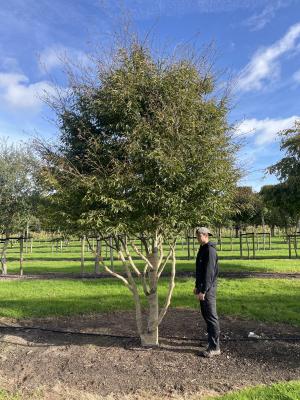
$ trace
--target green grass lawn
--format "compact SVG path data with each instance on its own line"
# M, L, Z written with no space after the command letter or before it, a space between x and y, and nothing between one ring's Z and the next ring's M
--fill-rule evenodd
M278 383L268 386L261 386L250 388L235 392L227 394L223 396L214 398L216 400L300 400L300 381L292 381L290 382L282 382ZM206 400L212 400L211 397Z
M134 308L130 293L120 283L113 279L97 281L74 281L70 280L58 281L0 281L1 291L0 315L20 318L36 316L75 314L127 309ZM221 314L235 315L247 318L268 321L280 321L299 325L299 281L278 279L220 279L219 296L219 310ZM51 244L34 242L33 253L25 253L24 272L30 274L36 274L48 272L80 273L80 248L78 240L61 249L51 248ZM269 255L273 254L273 258L246 260L224 258L223 253L231 253L227 250L220 253L220 272L300 272L300 259L290 259L276 258L274 251L266 251ZM177 279L177 284L171 306L178 307L199 307L190 294L194 283L193 279ZM195 259L185 260L180 258L186 249L179 243L178 248L179 256L177 262L177 271L195 272ZM8 250L8 273L18 273L18 244ZM89 273L94 271L94 264L91 252L87 252L85 271ZM167 287L167 280L163 280L161 291L162 298L166 293ZM116 271L122 271L121 262L114 259L114 267ZM109 256L109 251L103 248L103 256ZM140 267L144 264L141 260L135 260ZM283 243L278 242L277 251ZM167 265L166 272L170 269Z
M52 248L50 243L39 242L34 242L32 254L29 252L24 254L24 273L31 274L47 273L51 272L74 273L80 273L80 249L79 242L70 242L68 247L63 247L62 251L57 247ZM288 254L281 241L276 244L276 249L257 252L257 260L239 259L239 252L235 250L233 251L228 250L219 251L220 261L220 270L232 272L242 271L247 272L300 272L300 258L296 259L283 258ZM191 259L187 260L187 248L178 243L177 248L177 272L184 271L193 272L195 268L195 258L191 248ZM19 248L17 243L13 247L8 249L8 273L19 273ZM86 250L85 272L90 273L94 272L94 264L92 252ZM116 271L122 271L122 266L115 253L114 267ZM106 259L107 263L110 267L109 252L104 246L101 253ZM143 264L140 260L135 260L139 266ZM195 253L199 247L195 245ZM169 265L166 270L170 269Z
M5 390L1 389L0 390L0 400L21 400L21 397L19 395L15 394L11 394Z
M30 317L38 317L83 314L133 309L134 307L131 294L125 286L115 279L102 279L100 280L51 280L5 281L0 282L1 293L0 316L17 318ZM299 311L300 297L300 281L295 279L286 280L282 279L228 279L222 278L219 283L218 306L220 315L232 315L250 319L271 322L282 322L300 326L300 315ZM194 279L178 279L172 301L172 307L198 308L199 305L192 294ZM167 292L168 280L163 278L160 287L159 292L161 303Z
M224 260L220 259L220 272L267 272L290 273L300 273L300 259L297 260L293 259L275 259L253 260ZM74 273L78 274L81 272L80 267L80 260L73 258L69 259L61 255L50 259L35 259L28 257L25 258L24 267L24 274L63 273ZM177 272L194 272L195 268L195 260L183 260L177 259ZM8 273L17 274L19 273L19 266L18 261L8 261ZM91 258L85 262L85 273L94 273L94 263ZM123 269L120 261L114 261L114 269L117 271L122 271ZM142 262L138 260L136 262L138 266L143 266ZM165 268L166 272L170 271L170 265ZM99 270L104 272L101 266Z

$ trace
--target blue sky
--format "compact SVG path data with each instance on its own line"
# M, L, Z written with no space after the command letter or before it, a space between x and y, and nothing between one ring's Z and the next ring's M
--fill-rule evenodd
M215 69L225 70L227 74L234 77L233 108L229 120L238 124L237 135L243 138L244 144L238 159L248 172L241 184L252 185L257 191L262 185L276 182L275 178L264 174L264 169L281 158L277 132L293 125L295 119L300 117L300 0L89 0L10 0L0 5L0 136L8 138L12 141L27 140L35 134L51 137L57 135L57 128L51 121L52 115L41 99L44 91L51 92L50 76L63 85L61 70L61 55L67 53L69 58L85 62L85 53L98 43L103 47L107 45L124 12L129 14L137 31L143 35L151 29L156 48L171 48L190 41L198 47L214 41L217 52Z

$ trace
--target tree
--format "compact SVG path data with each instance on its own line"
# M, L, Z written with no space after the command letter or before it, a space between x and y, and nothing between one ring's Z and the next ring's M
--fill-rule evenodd
M190 59L169 60L152 57L150 51L135 40L127 47L119 48L109 65L103 65L102 60L98 60L96 80L71 80L67 100L62 103L53 102L60 126L60 143L53 147L41 142L38 147L47 166L44 170L58 204L65 203L64 209L77 207L77 211L66 215L87 230L95 230L107 243L109 236L113 238L113 245L122 261L126 275L114 273L102 259L103 268L123 282L132 293L135 301L137 328L143 345L158 345L158 327L167 311L174 287L176 259L175 252L176 238L182 231L200 223L207 224L213 220L217 222L228 209L238 175L234 163L235 151L227 119L228 109L226 97L218 98L215 94L215 80L205 59L201 59L201 63ZM158 295L158 281L170 258L172 266L168 293L163 307L159 310ZM147 324L143 323L139 284L147 300L149 310ZM134 261L133 254L137 254L146 264L140 271ZM143 252L136 246L136 238L143 242ZM163 244L169 244L168 253L165 258Z
M292 219L286 207L287 201L289 196L289 192L288 187L284 184L277 184L275 185L266 185L261 188L260 193L266 212L265 218L266 222L271 228L271 235L274 236L274 230L275 226L285 228L286 234L289 227L292 223Z
M58 179L54 183L50 176L49 172L45 166L41 165L36 176L36 180L40 188L40 195L37 207L37 214L40 222L45 230L54 234L61 235L68 237L71 235L78 235L81 240L81 273L84 274L84 262L85 244L87 236L97 236L98 232L91 227L89 227L81 220L81 216L88 208L84 209L84 204L82 201L84 194L77 186L65 187L66 190L58 184ZM95 251L88 240L89 246L95 257L95 273L99 273L99 241L97 238L97 250Z
M285 156L277 163L268 168L269 173L276 175L282 184L281 187L284 188L285 196L284 207L288 212L288 213L295 221L295 231L296 233L300 223L300 121L296 121L294 127L280 132L281 138L281 150L285 151Z
M248 225L254 222L254 218L258 213L260 202L257 193L253 192L252 187L245 186L241 186L236 188L233 204L234 214L232 215L232 219L235 224L236 236L237 238L240 230L244 225Z
M33 173L35 166L35 161L31 152L25 147L9 145L4 141L0 143L0 206L1 210L0 217L0 228L4 240L1 257L2 271L3 275L7 273L6 256L6 252L10 235L15 232L20 232L25 233L30 219L34 211L34 201L37 191L33 181Z

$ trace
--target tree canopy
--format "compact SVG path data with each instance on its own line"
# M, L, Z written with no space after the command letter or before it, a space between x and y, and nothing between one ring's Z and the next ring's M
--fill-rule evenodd
M14 232L25 230L28 220L32 217L35 200L37 193L36 187L33 178L33 173L35 166L35 161L33 156L27 148L14 146L2 141L0 144L0 206L1 210L0 217L0 228L3 234L7 236Z
M268 168L269 172L277 176L281 183L279 186L281 195L281 206L286 210L290 217L294 219L297 227L299 225L300 217L300 121L296 121L293 128L285 130L280 133L281 137L281 150L285 151L285 156L278 162Z
M52 183L58 187L65 200L74 201L78 212L74 214L78 220L101 231L113 230L120 232L149 234L176 231L220 218L229 207L238 173L234 166L235 149L232 143L227 117L228 111L226 97L218 98L214 95L215 85L214 77L204 68L202 72L191 60L181 60L174 62L154 59L148 50L135 43L128 49L120 49L112 66L99 70L97 83L92 85L85 82L71 86L71 95L58 114L60 126L60 145L56 150L48 152L48 159L52 165Z

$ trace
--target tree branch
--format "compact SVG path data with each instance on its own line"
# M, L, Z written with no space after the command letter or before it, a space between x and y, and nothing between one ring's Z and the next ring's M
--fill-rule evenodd
M172 256L172 266L170 279L169 284L169 288L164 307L161 310L159 314L158 321L158 326L159 326L163 319L167 311L171 301L172 295L175 285L176 262L175 251L174 246L171 250Z
M131 246L138 255L147 263L151 270L153 270L153 267L149 260L143 255L132 241L130 243Z
M168 244L170 245L170 250L166 258L164 263L160 269L159 268L158 275L158 279L159 279L166 265L169 260L169 259L171 255L173 250L175 253L175 249L177 237L172 244Z
M142 321L142 315L141 304L136 283L132 275L129 267L122 251L120 249L118 252L126 271L129 283L130 283L129 289L130 289L133 295L136 309L136 318L137 326L139 334L142 334L143 330Z
M99 260L100 264L102 265L105 270L113 276L121 280L130 290L132 289L131 286L126 278L119 274L113 271L108 267L107 267L103 261L104 260Z
M126 243L121 239L119 239L125 251L126 256L133 270L137 275L139 277L141 277L141 273L134 263L132 258L128 250L128 247Z
M92 247L90 243L89 239L86 235L86 241L87 239L88 246L90 250L93 254L96 258L97 253L96 255L96 253Z

